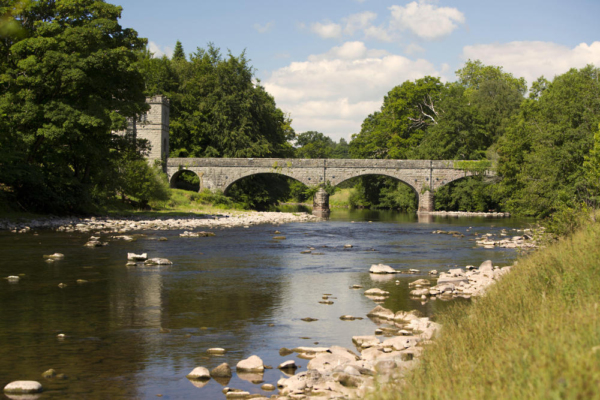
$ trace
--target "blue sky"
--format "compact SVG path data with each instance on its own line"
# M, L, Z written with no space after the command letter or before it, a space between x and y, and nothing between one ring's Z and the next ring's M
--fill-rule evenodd
M197 1L122 0L113 2L123 6L122 25L136 29L140 36L148 38L151 50L158 55L170 55L176 41L181 41L187 54L210 42L238 56L244 49L256 71L256 75L284 111L290 113L296 133L314 129L337 139L359 132L361 123L367 115L379 109L384 95L396 85L427 75L439 76L444 80L454 81L454 72L468 59L480 59L487 64L503 66L506 70L531 82L541 75L551 78L573 67L582 67L590 63L600 66L600 0L509 0L497 1L473 0L417 0L413 1L345 0Z

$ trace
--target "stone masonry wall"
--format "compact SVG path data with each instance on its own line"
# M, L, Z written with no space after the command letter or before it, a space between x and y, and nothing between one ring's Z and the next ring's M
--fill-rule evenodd
M328 182L335 186L351 178L367 175L380 175L392 177L405 183L411 187L419 197L419 210L424 211L433 211L433 194L439 187L461 178L472 175L472 173L456 169L452 160L437 161L423 160L367 160L295 159L260 159L208 158L198 159L186 158L184 159L169 159L167 165L167 174L173 185L180 171L187 170L196 173L200 178L201 189L220 190L225 192L236 181L244 177L258 174L269 173L285 175L301 182L308 186L315 186Z
M169 103L167 98L162 96L155 96L146 100L150 106L150 110L136 123L137 138L149 140L151 148L148 158L151 163L155 160L162 160L165 164L165 168L169 152Z

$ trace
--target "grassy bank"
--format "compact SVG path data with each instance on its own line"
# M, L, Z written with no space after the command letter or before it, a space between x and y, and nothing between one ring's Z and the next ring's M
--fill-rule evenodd
M600 225L590 223L572 236L519 261L518 266L493 287L487 295L470 305L463 306L457 305L439 318L443 328L441 335L426 351L419 367L410 373L406 380L406 386L385 387L370 399L490 399L517 399L600 398Z
M350 207L350 197L354 189L352 188L346 188L342 189L337 189L334 195L330 196L329 202L331 207Z

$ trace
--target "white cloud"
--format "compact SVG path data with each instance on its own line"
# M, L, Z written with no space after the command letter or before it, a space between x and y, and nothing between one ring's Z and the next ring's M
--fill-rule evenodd
M344 34L349 35L353 35L355 32L366 29L367 27L371 26L372 22L377 18L377 14L372 12L367 11L360 13L351 15L348 17L344 18L345 26L344 30Z
M413 60L399 55L390 54L380 50L369 49L361 42L348 42L324 54L312 55L305 62L292 62L287 66L273 72L263 83L267 91L273 95L279 107L292 114L293 126L297 132L317 130L327 134L337 140L342 137L347 138L349 134L358 133L362 122L367 116L380 108L384 95L396 85L428 75L441 76L440 71L429 61L422 59Z
M422 47L414 43L411 43L404 48L405 53L409 55L425 52L425 49Z
M260 33L265 33L269 31L273 28L275 22L271 21L263 25L259 24L260 23L255 23L253 26L256 31Z
M428 40L437 39L448 35L458 27L458 24L464 24L466 20L464 14L455 8L447 7L439 7L422 0L410 2L405 7L394 5L389 8L392 15L392 20L390 26L394 29L401 31L408 30L420 37Z
M572 48L551 42L531 41L517 41L503 44L499 43L469 46L463 47L463 59L478 59L487 65L502 66L507 71L518 77L524 77L530 84L542 75L551 81L554 76L567 72L570 68L581 68L588 64L594 64L600 67L600 41L596 41L590 44L582 43Z
M359 41L355 41L351 42L345 42L342 46L334 47L326 53L317 55L310 55L307 60L313 62L321 60L331 60L336 59L349 60L353 60L365 58L378 58L389 54L386 50L368 49L364 43Z
M394 35L387 29L382 26L370 26L365 28L364 32L365 38L370 39L374 39L383 42L392 42L394 39Z
M315 23L311 24L310 29L312 32L317 34L321 37L326 39L333 38L338 38L342 36L342 29L341 25L330 22L323 23Z
M154 58L160 58L165 55L169 58L171 58L173 53L173 48L168 46L161 46L156 43L152 41L149 41L148 46L149 51L152 53Z

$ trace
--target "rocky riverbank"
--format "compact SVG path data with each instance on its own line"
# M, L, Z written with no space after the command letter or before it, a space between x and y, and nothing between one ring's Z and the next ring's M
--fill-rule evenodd
M0 220L0 230L7 230L14 233L25 233L39 229L47 229L62 232L74 232L87 233L91 232L104 233L125 233L133 231L148 230L192 230L196 228L218 228L247 227L260 224L281 224L293 222L308 222L319 221L318 217L305 213L257 212L232 213L224 212L217 215L204 215L189 217L157 217L151 218L143 216L125 217L91 217L87 218L67 217L62 218L58 217L41 218L17 223L7 220Z
M285 361L278 367L290 377L280 379L277 383L278 394L271 395L271 399L285 400L300 399L323 399L363 398L380 385L401 380L409 370L415 367L424 349L434 341L436 334L442 329L441 325L421 315L416 311L394 311L378 305L366 315L376 324L373 335L352 337L354 349L339 346L323 347L299 347L292 349L280 348L280 355L285 356L295 353L298 358L310 360L305 371L295 374L295 360ZM410 294L426 297L422 300L434 300L436 296L442 300L457 296L479 296L506 273L510 271L511 267L494 267L492 261L487 260L477 268L470 266L465 267L468 272L462 269L451 270L447 273L441 273L434 287L429 288L433 281L426 279L420 279L410 284L415 289ZM224 364L211 371L202 367L197 368L187 377L194 381L207 382L211 377L218 379L224 368L231 377L231 368ZM252 394L247 391L227 387L222 390L227 399L268 399L258 394ZM258 356L253 356L249 359L240 361L235 371L243 373L252 359L252 370L261 372L266 368ZM260 387L264 390L275 390L275 385L266 384ZM350 321L357 318L345 315L339 318L345 321ZM350 289L362 289L361 285L353 285ZM377 271L381 270L380 265L370 271ZM369 298L369 290L375 289L366 289L365 294ZM388 267L389 273L398 272ZM200 369L202 374L196 373Z

